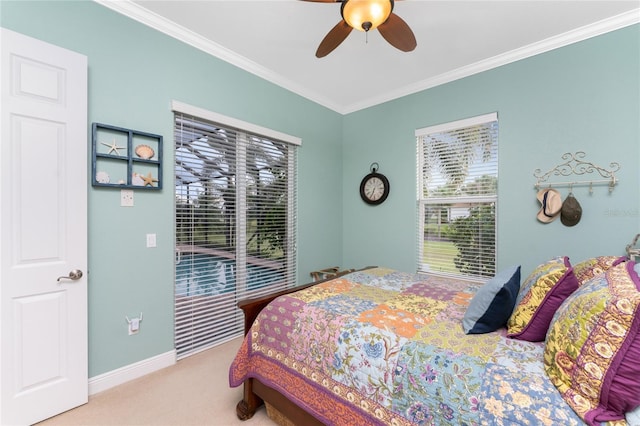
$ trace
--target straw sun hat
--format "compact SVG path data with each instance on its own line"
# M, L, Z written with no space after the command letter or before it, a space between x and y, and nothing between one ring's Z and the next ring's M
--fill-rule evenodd
M539 190L536 197L541 204L541 207L537 215L538 220L544 223L550 223L560 214L563 204L561 195L556 189L548 188Z

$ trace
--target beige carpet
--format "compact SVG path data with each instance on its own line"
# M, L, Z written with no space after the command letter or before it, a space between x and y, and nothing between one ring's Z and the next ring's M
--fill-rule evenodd
M230 388L228 384L228 368L241 343L241 339L235 339L227 343L178 361L176 365L172 366L91 396L88 403L38 424L43 426L102 425L134 426L143 425L199 426L216 425L274 426L273 422L267 417L265 407L260 408L253 418L244 422L236 418L235 406L242 397L242 388Z

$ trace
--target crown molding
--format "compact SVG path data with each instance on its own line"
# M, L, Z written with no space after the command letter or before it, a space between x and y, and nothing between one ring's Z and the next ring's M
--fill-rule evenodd
M354 112L463 78L562 47L635 24L640 23L640 8L629 11L523 47L448 72L350 105L338 105L320 94L313 92L234 52L134 3L130 0L94 0L95 2L196 48L226 62L343 115Z
M338 113L341 107L320 94L313 92L293 82L245 57L234 52L196 33L138 5L130 0L92 0L97 3L187 44L228 63L319 104Z
M640 7L610 18L593 23L559 35L480 61L422 81L379 96L373 97L347 107L343 109L342 114L346 114L396 99L479 73L569 45L600 35L632 25L640 23Z

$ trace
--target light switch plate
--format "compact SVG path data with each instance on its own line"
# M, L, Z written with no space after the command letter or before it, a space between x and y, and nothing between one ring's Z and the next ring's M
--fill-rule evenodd
M132 190L126 189L122 189L121 192L121 206L126 207L130 207L134 206L134 191Z
M153 234L146 234L146 246L147 248L151 248L156 247L156 235L155 233Z

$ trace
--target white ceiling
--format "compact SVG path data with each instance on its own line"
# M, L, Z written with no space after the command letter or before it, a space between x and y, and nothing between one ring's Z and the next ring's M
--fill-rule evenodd
M414 51L405 53L391 47L375 29L368 34L354 30L338 48L324 58L315 58L316 48L327 32L340 21L340 3L323 3L294 0L233 0L229 1L151 0L95 0L101 4L175 37L226 61L340 113L345 114L501 65L636 23L640 22L640 1L588 0L523 1L519 0L486 1L480 0L456 1L412 0L396 1L394 11L413 29L418 45Z

